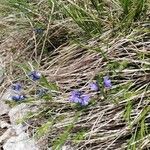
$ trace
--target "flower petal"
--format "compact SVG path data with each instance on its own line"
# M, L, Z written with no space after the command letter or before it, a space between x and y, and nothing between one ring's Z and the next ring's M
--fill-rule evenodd
M89 84L90 89L93 91L98 91L99 89L99 87L97 83L92 82L92 83Z
M29 73L28 76L34 81L39 80L41 77L41 73L40 73L36 71L33 71Z
M90 98L90 96L88 95L82 95L82 100L80 104L83 106L84 106L88 105Z
M16 91L20 91L22 87L20 83L17 83L12 85L12 89Z
M111 80L110 80L108 76L105 76L104 79L104 86L107 88L111 88L112 86Z

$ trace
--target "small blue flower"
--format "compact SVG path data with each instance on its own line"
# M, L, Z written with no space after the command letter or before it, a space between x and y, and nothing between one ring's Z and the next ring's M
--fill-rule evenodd
M89 95L84 94L83 96L83 92L81 92L77 90L73 91L72 90L71 94L70 98L69 98L71 102L78 103L82 106L84 106L88 105L90 99Z
M82 92L78 90L75 90L71 92L71 95L74 96L80 97L82 93Z
M20 95L20 100L23 100L27 97L25 95Z
M104 79L104 86L107 88L111 88L112 86L111 80L110 80L108 76L106 76L102 79Z
M76 103L82 102L81 101L81 97L80 99L81 93L81 92L77 90L71 92L70 101Z
M30 78L34 81L39 80L41 77L41 73L40 73L36 71L33 71L28 74Z
M88 95L82 95L82 101L79 103L83 106L84 106L88 105L90 98L90 96Z
M89 84L90 89L93 91L99 91L99 87L97 83L95 82L93 82Z
M12 85L12 89L16 91L20 91L22 87L20 83L17 83Z
M20 95L16 95L11 97L13 99L11 100L18 101L20 100Z
M11 97L12 100L17 101L24 100L26 97L23 95L15 95Z

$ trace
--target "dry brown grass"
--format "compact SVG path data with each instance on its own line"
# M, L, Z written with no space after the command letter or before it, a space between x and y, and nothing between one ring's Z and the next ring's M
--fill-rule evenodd
M52 124L44 137L46 144L40 149L47 149L48 146L51 147L53 143L66 129L70 125L74 125L68 130L69 134L64 143L66 145L71 145L74 150L80 149L97 150L121 150L126 149L132 136L140 129L140 122L144 118L149 131L149 122L150 79L150 36L149 27L146 22L140 25L135 25L135 29L130 34L124 35L120 33L116 36L112 36L114 31L110 30L100 35L85 42L77 43L68 42L68 33L73 32L72 28L64 28L64 25L60 23L59 25L49 24L43 35L37 38L37 35L33 32L33 28L27 29L22 33L16 32L12 33L1 41L0 49L0 53L2 57L5 70L5 79L0 90L3 91L15 80L19 79L23 80L25 75L23 70L18 67L18 64L36 66L39 71L46 77L49 82L55 82L60 90L60 94L55 97L53 101L45 101L42 99L42 104L39 109L44 111L36 117L31 119L31 131L34 133L32 126L39 127L50 119L52 119L53 124ZM73 105L67 100L71 90L78 88L83 90L89 92L88 83L101 73L104 75L110 74L113 84L113 89L106 91L107 95L105 99L101 93L98 95L94 93L92 99L93 104L91 104L86 108L81 110ZM137 148L135 149L150 149L150 138L148 134L141 139L130 142L133 146L136 142ZM124 117L126 110L127 104L130 100L132 103L132 109L130 113L130 124ZM83 132L85 138L78 140L73 140L73 137L79 132ZM108 68L109 64L116 62L118 66L114 69ZM127 98L124 96L127 89L129 90L131 95ZM119 68L119 64L126 62L126 67ZM141 116L146 109L147 112L142 119ZM116 88L129 84L129 86L122 88ZM32 85L30 85L25 89L30 89ZM47 51L43 50L47 47Z
M83 90L87 89L87 83L95 77L99 72L108 73L108 70L105 69L108 63L112 60L119 62L126 61L129 63L127 68L120 71L115 75L112 76L114 84L114 87L132 81L132 86L136 88L143 89L149 86L150 72L149 68L143 68L142 66L150 65L149 59L150 53L149 52L150 47L149 34L142 33L138 34L135 31L125 38L123 37L119 37L110 39L109 47L102 40L109 36L106 35L90 40L85 47L75 44L61 45L51 53L53 59L51 60L45 56L49 53L44 54L40 63L39 69L46 78L51 82L56 82L63 94L54 102L46 103L46 108L51 108L55 112L57 117L62 116L66 117L61 122L60 120L53 125L48 136L49 144L70 124L71 124L76 114L76 109L69 104L67 100L68 92L75 87L82 88ZM101 98L95 95L96 100L96 104L82 111L70 132L70 136L66 142L66 144L72 145L75 149L99 149L106 150L110 149L121 150L127 146L127 139L128 141L137 128L136 121L142 110L149 105L150 90L144 90L135 96L129 97L133 104L131 114L132 118L132 127L128 126L123 117L124 111L126 105L127 99L123 99L118 102L118 104L114 104L110 101ZM4 41L1 46L2 50L2 54L8 74L7 81L11 82L15 75L19 73L13 66L14 62L20 62L24 63L33 61L34 55L29 45L26 45L27 40L25 40L28 35L24 37L13 34L14 37L11 36ZM81 131L85 131L85 138L75 145L71 138L75 133ZM138 141L139 145L143 145L143 150L149 145L149 136L147 136ZM92 50L96 47L101 47L101 49L109 59L109 61L104 59L101 54ZM139 53L145 55L145 59L141 60L138 56ZM117 97L117 93L111 96L113 97ZM15 48L15 52L11 51ZM120 80L120 76L124 78Z

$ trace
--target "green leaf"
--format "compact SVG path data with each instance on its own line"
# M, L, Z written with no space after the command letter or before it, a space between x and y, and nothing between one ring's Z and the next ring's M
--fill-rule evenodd
M44 87L49 89L50 90L58 91L59 89L55 83L51 83L47 81L46 77L42 76L42 79L41 77L39 84L40 82L40 85L44 86Z

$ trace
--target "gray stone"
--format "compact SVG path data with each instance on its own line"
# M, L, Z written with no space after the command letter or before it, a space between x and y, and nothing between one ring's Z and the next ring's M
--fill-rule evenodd
M64 145L66 146L62 146L61 150L75 150L69 145ZM47 149L49 150L53 150L51 146L50 148Z
M7 114L9 112L10 108L7 104L4 103L6 102L0 101L0 116L4 114Z
M5 141L11 137L15 135L15 130L11 128L8 129L4 132L2 136L0 136L0 143L1 143Z
M32 106L28 104L24 103L23 103L21 104L20 104L14 107L10 110L8 114L10 118L10 121L12 125L17 125L17 121L22 119L22 118L30 112L36 112L37 110L37 106Z
M12 126L5 121L1 120L0 121L0 128L3 128L1 129L6 128L8 128Z
M21 133L20 135L12 137L9 139L7 141L4 145L3 148L5 150L40 150L36 147L35 142L33 139L29 138L27 133Z
M16 125L15 125L12 127L15 131L16 135L18 135L26 131L27 130L27 126L26 125L22 125L21 123Z
M17 121L21 119L29 112L30 112L30 109L28 105L24 103L21 104L16 106L11 109L8 114L10 118L10 121L12 125L17 125Z
M66 145L62 147L62 150L73 150L73 147L72 149L70 145Z

